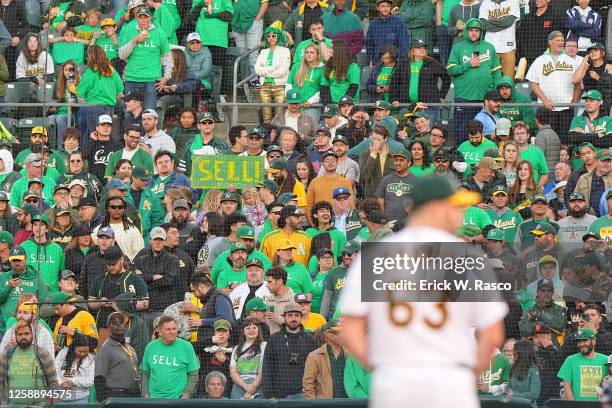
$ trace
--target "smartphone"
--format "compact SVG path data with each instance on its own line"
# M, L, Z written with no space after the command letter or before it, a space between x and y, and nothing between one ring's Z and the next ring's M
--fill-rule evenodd
M16 272L13 272L12 275L12 279L16 279L20 278L20 274Z
M473 57L474 57L478 58L480 54L480 51L476 50L474 51L473 52Z

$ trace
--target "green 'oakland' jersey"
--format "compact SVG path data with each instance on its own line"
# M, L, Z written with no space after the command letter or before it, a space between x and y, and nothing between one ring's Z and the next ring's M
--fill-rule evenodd
M141 366L141 371L146 372L150 374L149 383L149 392L151 398L155 398L178 399L185 390L188 377L188 373L199 370L200 364L191 343L181 338L177 338L174 343L168 345L163 343L161 339L157 339L150 342L145 349Z
M149 36L147 40L139 44L135 44L132 52L129 57L125 70L125 80L133 82L154 82L159 80L162 76L162 65L161 60L162 56L171 51L164 31L152 23L149 29ZM132 25L123 28L128 31L125 35L120 37L120 47L124 46L141 32L137 24Z
M360 91L361 74L361 70L357 64L351 63L348 69L347 76L343 81L337 83L335 76L335 71L331 72L329 77L323 76L321 83L320 85L329 86L330 90L331 100L334 103L338 103L339 101L346 93L351 84L356 84L358 88L353 101L357 104Z
M319 92L324 70L324 67L321 65L315 68L309 69L301 87L298 85L296 76L300 66L300 64L294 64L288 76L287 83L292 85L294 90L295 89L299 90L300 94L300 103L303 103L307 101L313 96Z
M118 57L118 50L112 38L107 36L103 34L96 40L95 44L101 47L104 51L107 57L110 61Z
M575 116L572 121L570 127L570 131L588 134L593 133L598 133L600 136L602 138L608 135L612 134L612 118L609 116L600 116L595 119L596 120L592 120L585 114L579 116Z
M608 370L606 365L608 357L600 353L596 353L594 358L588 358L580 353L576 353L566 358L558 372L557 376L563 380L571 383L573 396L575 400L597 400L599 397L598 387L600 386L603 379L607 374Z
M196 32L202 37L202 44L207 46L209 45L227 48L228 46L228 31L229 23L218 18L217 15L222 12L227 11L233 14L234 10L233 5L231 0L212 0L211 8L213 13L209 14L208 15L206 5L202 9L196 24ZM195 0L193 3L192 9L204 2L203 0Z
M485 384L489 386L497 386L508 382L509 380L511 365L510 361L504 356L506 355L500 353L493 357L491 361L488 369L481 373L480 380Z
M515 211L508 208L505 208L503 213L499 213L492 209L486 210L487 214L491 217L492 222L495 227L502 230L504 233L504 241L510 244L513 244L517 228L519 224L523 222L523 219L519 213Z

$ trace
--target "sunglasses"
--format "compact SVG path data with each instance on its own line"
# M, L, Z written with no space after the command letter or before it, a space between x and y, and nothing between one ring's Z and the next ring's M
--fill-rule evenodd
M338 201L343 201L348 200L350 196L346 196L342 195L344 196L339 196L335 198Z
M248 139L251 140L259 140L262 139L258 136L249 136Z
M450 161L446 159L445 159L435 159L434 162L437 163L445 163Z
M81 160L70 160L70 163L80 163L83 161Z
M277 34L268 33L270 34L266 34L266 38L276 38L277 36Z
M30 199L26 199L25 202L28 203L34 203L38 202L38 198L28 198Z
M121 210L125 208L123 205L112 205L108 207L110 208L109 209L117 210Z
M281 157L281 155L269 155L268 157L271 159L276 159Z

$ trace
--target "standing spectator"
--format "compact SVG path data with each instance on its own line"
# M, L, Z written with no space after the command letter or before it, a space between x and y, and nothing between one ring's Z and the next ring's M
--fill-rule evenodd
M530 144L530 130L524 122L518 122L512 127L511 134L512 138L517 144L519 152L519 159L529 161L533 169L535 181L541 186L545 185L548 179L549 169L543 151Z
M446 58L442 62L446 65L451 48L455 43L462 40L464 35L465 22L472 18L479 18L480 1L476 0L462 0L458 2L443 0L443 10L447 10L447 3L452 4L446 13L447 13L447 28L444 30L448 32L448 41L444 48L446 48ZM445 26L444 17L442 17L442 25Z
M240 0L235 3L234 8L234 12L231 23L233 36L237 47L250 50L260 45L264 31L264 16L270 4L270 0L256 0L252 1L246 0ZM255 68L258 57L258 52L253 52L248 56L249 65L249 69L246 75L250 76L255 73Z
M435 18L434 11L434 6L432 2L423 0L410 0L402 2L402 3L399 11L408 31L410 39L422 39L427 47L429 52L433 52L433 34Z
M365 40L365 44L368 58L371 67L377 62L383 46L394 46L401 56L407 55L409 39L406 27L400 17L392 14L391 10L393 5L391 0L376 0L376 8L378 12L378 16L370 22Z
M510 77L514 77L514 70L516 63L516 34L517 22L521 16L519 5L518 1L504 0L499 1L489 0L483 0L480 6L479 13L479 18L482 23L482 28L486 31L485 40L494 46L500 60L502 67L502 74Z
M339 103L340 99L345 96L350 96L356 103L359 97L361 78L361 71L358 65L354 61L345 42L341 40L333 40L333 55L326 62L323 77L321 81L320 90L321 102L325 104L334 103Z
M548 109L553 110L552 127L561 138L562 143L568 143L567 133L572 117L572 109L565 107L557 107L556 104L576 102L579 96L579 85L573 83L572 78L575 71L579 65L563 52L564 39L561 31L554 31L549 34L548 39L549 46L548 50L537 58L530 67L526 77L530 81L532 88L538 99Z
M288 273L283 267L273 267L266 272L266 285L270 293L271 294L264 299L266 304L270 309L270 311L266 312L267 321L270 328L270 334L278 333L283 322L283 317L282 317L285 306L294 302L294 293L287 285Z
M595 351L596 343L596 334L592 329L584 328L576 332L574 337L577 341L578 353L572 355L566 358L558 372L558 377L563 380L563 384L564 398L568 400L596 400L600 397L597 388L607 373L607 357Z
M199 132L194 138L192 142L184 149L184 156L180 159L179 166L179 170L182 170L188 177L191 173L191 162L193 152L210 146L215 154L230 148L226 142L215 136L214 129L214 119L211 112L204 112L200 118L198 126Z
M493 149L497 150L497 146L490 140L483 136L483 123L477 120L470 120L467 127L468 139L459 145L457 150L462 154L467 167L464 171L464 176L468 176L472 171L470 166L475 165L484 157L484 153L489 149Z
M482 23L477 19L469 19L465 25L463 40L453 45L447 66L449 75L454 77L455 95L455 102L468 102L473 103L483 101L486 92L493 90L501 77L501 65L494 46L482 38ZM456 107L455 112L455 126L458 144L466 139L467 122L478 113L478 108L470 107Z
M29 33L26 37L26 43L17 59L16 66L16 77L17 81L30 81L39 84L45 83L51 79L54 73L54 66L52 57L45 51L43 51L38 35Z
M331 44L331 40L323 37L323 25L320 20L323 14L329 12L331 7L327 2L323 2L316 0L305 0L292 10L290 15L283 25L283 29L292 35L296 48L294 55L294 62L301 60L301 54L298 53L300 46L303 41L309 41L306 37L305 33L309 33L312 37L311 43L317 43L326 47ZM317 35L312 34L313 25L317 30ZM320 40L318 33L320 28ZM318 41L324 41L321 43Z
M234 349L232 353L230 364L230 372L233 382L230 399L251 399L261 392L262 372L265 348L267 343L263 340L259 322L255 319L251 318L247 318L242 321L241 326L240 341Z
M590 0L579 0L576 5L566 11L566 16L565 27L568 31L567 38L571 38L577 41L579 51L585 51L601 39L602 18L599 12L589 7Z
M363 49L365 42L362 22L358 16L345 8L346 4L346 0L333 0L334 7L332 11L322 15L321 20L325 28L325 36L334 41L342 41L347 46L351 59ZM336 46L334 43L333 47L335 52Z
M74 340L71 346L62 348L55 358L55 368L59 386L64 389L70 390L72 395L66 394L60 397L62 402L87 403L89 399L90 388L94 383L95 357L94 348L89 342L87 337L79 334L74 336Z
M391 152L390 144L393 139L389 137L389 131L383 126L377 125L372 128L372 133L371 140L363 140L369 142L368 151L363 152L360 157L359 163L360 165L362 178L364 182L364 197L373 197L379 185L381 179L391 173L395 170L394 165L390 160ZM399 147L392 150L395 151L399 150Z
M298 102L303 104L304 108L304 113L307 113L313 120L318 125L320 117L319 108L313 108L309 105L315 104L320 102L320 86L323 75L324 69L321 65L321 51L316 45L311 44L306 46L303 52L304 55L300 62L294 64L289 74L286 86L288 104L290 92L297 91L299 96Z
M536 125L534 116L535 114L535 109L530 106L509 106L503 105L499 107L498 118L508 118L513 126L517 121L523 121L528 125L530 129L535 129ZM499 93L501 98L501 102L506 103L531 103L531 99L527 96L517 91L515 87L515 84L512 78L504 75L497 84L496 88Z
M149 174L148 176L150 181L149 184L151 191L159 200L163 200L164 197L167 191L172 188L183 187L192 188L189 180L185 175L175 171L175 164L173 152L161 149L154 156L154 160L157 175L151 180ZM142 175L141 171L145 169L139 168L138 175Z
M583 113L573 118L569 130L569 135L571 139L583 143L589 143L599 148L607 148L609 145L608 139L612 132L612 128L610 125L611 118L606 113L605 108L602 113L604 103L601 92L595 89L591 89L586 92L582 96L585 102L585 108Z
M318 123L310 114L305 111L302 111L302 102L304 99L301 95L298 89L290 89L286 95L287 109L283 111L281 107L281 113L277 113L271 121L271 124L281 127L287 126L296 131L306 145L310 144L313 138L315 131L318 127ZM323 72L321 67L319 73ZM313 45L312 49L317 49Z
M574 74L573 79L574 83L582 81L582 87L586 90L596 90L601 93L605 102L603 112L609 113L612 102L612 66L606 63L606 52L605 47L602 43L598 42L587 49L587 54Z
M147 399L152 398L189 399L194 391L198 381L198 371L200 367L199 361L190 342L177 337L177 331L176 322L172 316L162 316L157 325L160 337L147 345L141 366L142 376L142 396Z
M127 340L125 336L127 318L122 312L115 312L108 316L108 320L107 324L110 329L110 335L108 339L102 346L96 355L95 362L95 371L94 384L96 393L97 401L102 402L106 399L112 397L130 397L135 398L140 396L139 382L140 378L138 367L139 360L136 352Z
M544 154L547 164L548 169L555 169L560 157L561 146L561 142L558 135L551 127L552 117L552 112L546 108L540 107L536 110L535 123L538 130L535 136L534 146L540 149Z
M120 75L122 75L124 66L122 61L118 58L118 43L117 26L115 22L112 18L104 18L100 25L102 30L93 32L89 45L89 46L96 45L102 48L107 58Z
M304 394L302 390L302 381L307 357L316 347L315 339L309 334L305 332L301 322L301 309L299 305L294 303L289 303L284 307L283 314L284 325L282 324L280 332L271 335L267 343L263 366L263 389L265 398L304 399Z
M520 340L514 346L514 359L509 378L507 395L516 398L523 398L532 401L532 405L540 396L542 383L540 376L540 372L536 355L536 349L535 344L528 340Z
M190 13L192 18L196 23L195 30L203 40L202 44L207 47L211 51L213 65L221 67L224 66L228 42L228 34L229 24L232 20L234 11L233 2L229 0L197 0L193 2Z
M537 347L536 352L536 356L541 364L540 368L541 388L540 397L537 403L542 403L550 399L555 399L559 398L560 391L559 382L557 375L563 361L563 355L558 347L553 343L551 331L545 325L536 325L533 331L532 340Z
M309 45L313 45L317 47L318 53L318 62L325 63L331 56L332 40L324 36L324 28L322 20L318 19L310 23L309 31L311 38L299 42L294 38L296 45L293 52L293 57L292 61L293 65L299 65L303 59L305 50ZM286 32L288 29L286 25L283 27Z
M161 28L151 24L152 20L151 12L147 7L141 6L135 11L137 24L124 26L122 30L127 31L119 38L124 41L120 43L119 54L120 58L127 62L125 70L125 89L127 93L135 89L140 89L144 95L144 109L156 109L156 89L163 88L172 76L173 62L165 32ZM161 75L163 67L163 76Z
M589 173L586 173L580 176L576 185L575 192L579 192L583 194L586 200L588 206L592 208L596 216L600 217L599 208L599 202L604 193L612 187L612 173L611 164L612 156L608 150L600 150L597 154L597 167Z
M65 259L63 250L61 246L51 240L48 234L49 225L49 221L47 216L43 214L37 214L32 217L32 235L29 239L21 244L26 253L28 265L30 265L39 271L39 275L42 280L41 284L46 284L50 292L58 291L58 281L59 273L65 269Z
M45 397L41 398L27 397L27 391L23 389L23 384L44 384L43 389L53 389L58 387L57 376L52 355L44 349L33 343L33 334L31 326L27 323L22 321L17 323L15 330L16 345L8 349L0 355L0 386L3 391L0 397L1 404L47 405L51 401ZM26 392L24 397L22 391Z
M0 5L0 13L2 22L11 36L10 44L4 52L9 71L9 76L12 81L15 77L15 66L21 40L28 32L29 27L25 9L24 3L16 0L8 0L1 4Z
M500 94L496 91L490 91L485 94L483 108L474 118L474 119L483 123L483 136L491 138L496 129L497 115L501 104L501 99Z
M521 22L518 28L517 36L518 56L525 57L529 66L547 47L548 35L554 31L562 31L564 27L564 10L558 2L554 3L550 0L535 0L535 7L530 9L530 13L521 18Z
M383 100L389 103L390 93L390 82L396 68L398 57L398 52L396 47L392 45L383 45L380 49L379 55L379 60L371 69L367 85L367 90L370 100ZM354 103L346 105L344 104L340 105L340 109L344 116L348 117L349 116L344 114L343 106L350 113L354 107Z

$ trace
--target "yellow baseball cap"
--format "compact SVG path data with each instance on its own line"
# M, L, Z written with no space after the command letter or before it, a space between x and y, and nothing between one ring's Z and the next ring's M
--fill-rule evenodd
M101 27L108 26L114 26L116 25L115 21L111 18L104 18L101 23Z
M46 128L42 126L37 126L33 128L32 129L31 133L32 135L37 134L41 134L45 136L48 136L48 132Z

